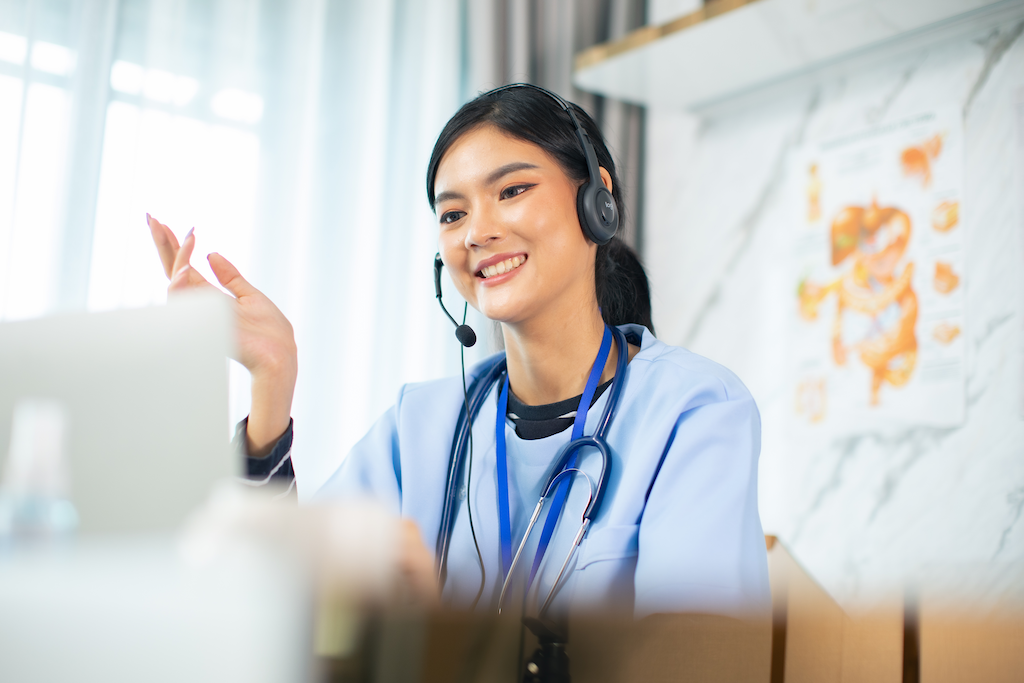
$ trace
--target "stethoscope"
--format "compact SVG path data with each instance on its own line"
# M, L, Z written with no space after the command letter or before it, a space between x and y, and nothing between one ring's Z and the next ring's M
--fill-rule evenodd
M624 334L614 326L606 326L605 336L577 411L580 425L584 424L591 397L608 355L606 348L613 337L618 350L616 372L609 390L609 399L594 434L589 436L578 435L574 424L574 437L558 451L526 531L510 561L510 533L508 529L507 500L502 504L502 489L499 487L499 508L504 578L497 608L499 615L503 609L510 583L528 540L548 499L554 496L527 585L527 591L536 573L553 530L560 516L573 474L583 474L590 486L590 495L579 527L569 550L537 616L542 617L551 605L573 556L586 536L592 521L599 511L611 469L611 451L605 436L619 404L628 360L628 346ZM502 355L481 370L466 393L464 409L460 413L452 443L444 501L436 549L438 561L438 585L443 588L447 576L447 560L459 499L459 490L472 423L493 387L506 371L506 359ZM583 448L595 448L602 456L602 466L596 482L574 464ZM499 483L502 479L501 464L505 423L503 394L508 394L507 377L499 395L495 434L499 444Z

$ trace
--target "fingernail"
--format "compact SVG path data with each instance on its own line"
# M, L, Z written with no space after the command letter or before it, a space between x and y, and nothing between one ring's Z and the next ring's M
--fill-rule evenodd
M149 213L147 211L146 216L147 224L151 221L151 217Z
M186 240L191 236L192 236L194 231L194 227L189 230L184 239Z

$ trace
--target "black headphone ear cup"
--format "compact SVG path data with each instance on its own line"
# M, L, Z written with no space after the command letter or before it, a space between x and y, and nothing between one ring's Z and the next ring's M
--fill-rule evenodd
M590 241L594 241L591 228L590 229L586 208L586 194L590 184L591 183L587 182L579 187L576 200L578 219L584 236Z
M617 231L619 221L616 203L610 192L603 185L596 187L590 181L580 187L577 194L577 211L581 227L586 237L595 244L602 245L606 244L613 238Z

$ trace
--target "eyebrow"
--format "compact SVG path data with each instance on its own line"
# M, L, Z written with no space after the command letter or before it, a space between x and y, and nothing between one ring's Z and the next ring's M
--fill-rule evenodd
M493 184L504 176L517 171L528 169L538 168L537 165L527 162L511 162L491 172L486 181L488 185Z
M485 182L489 185L496 182L508 174L527 169L540 168L535 164L528 162L519 161L506 164L492 171L487 177ZM458 199L465 199L465 195L452 191L446 191L436 195L434 203L435 207L443 202Z

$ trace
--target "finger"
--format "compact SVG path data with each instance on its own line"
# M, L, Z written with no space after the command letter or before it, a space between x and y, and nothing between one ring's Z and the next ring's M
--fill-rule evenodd
M175 278L181 273L182 269L189 265L190 258L195 245L194 227L186 235L181 246L178 250L172 265L172 273Z
M169 279L173 274L173 262L179 248L177 240L169 229L160 223L150 224L151 234L155 244L166 275Z
M258 291L243 278L235 266L217 252L209 254L207 258L214 273L218 280L229 292L238 297L254 294Z
M420 535L418 526L414 520L406 518L400 519L401 532L404 542L411 544L419 540Z
M179 249L179 245L177 240L172 231L165 225L161 223L156 219L147 214L147 223L150 229L153 240L155 244L167 277L170 278L173 276L173 263Z
M168 285L168 292L195 290L197 288L205 288L216 289L197 271L189 266L187 266L178 272Z
M168 291L185 290L206 287L204 288L217 289L208 281L194 268L187 264L173 276L168 286Z

